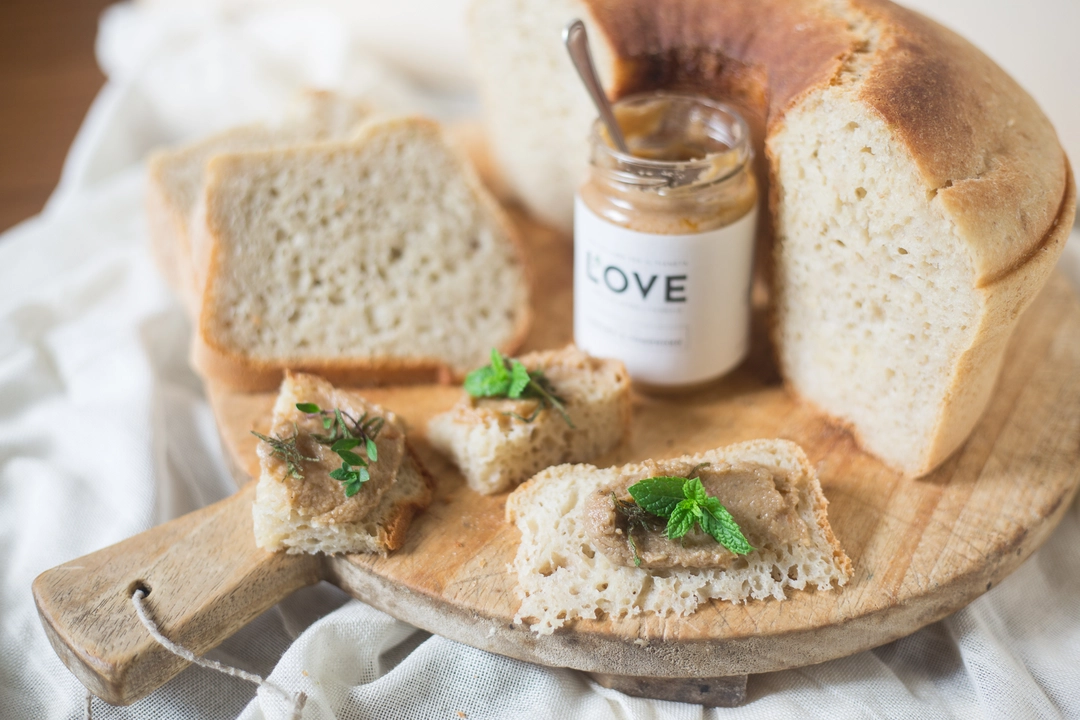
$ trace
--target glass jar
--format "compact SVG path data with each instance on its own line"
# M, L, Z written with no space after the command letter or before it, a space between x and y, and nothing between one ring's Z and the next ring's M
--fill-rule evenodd
M615 150L600 120L592 127L589 177L576 194L575 209L574 333L576 345L593 355L622 359L635 383L648 389L677 389L710 381L733 369L745 356L749 346L750 294L757 210L757 187L751 168L752 152L747 124L732 107L702 97L663 93L627 97L613 105L631 154Z

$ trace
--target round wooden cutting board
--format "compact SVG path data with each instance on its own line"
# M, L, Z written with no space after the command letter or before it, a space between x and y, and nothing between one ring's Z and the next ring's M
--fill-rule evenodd
M41 575L34 588L45 627L63 659L96 694L114 702L128 702L155 687L186 665L149 642L130 607L130 590L140 583L151 589L149 601L166 634L203 653L295 588L325 578L364 601L418 627L476 647L533 662L611 675L674 678L715 678L804 666L871 648L910 633L966 605L1013 570L1043 542L1065 513L1080 481L1080 304L1066 280L1056 274L1020 322L990 405L968 442L936 472L920 480L903 479L857 448L851 436L784 392L763 337L756 339L750 359L720 383L696 395L663 399L635 396L631 441L595 463L600 466L695 452L753 438L785 438L800 443L815 466L828 499L831 526L854 564L854 577L843 590L790 592L785 602L769 600L737 605L712 600L687 617L646 615L577 621L551 635L539 636L513 620L518 604L515 576L508 571L520 537L503 518L505 495L483 497L469 490L456 470L422 439L427 418L455 403L461 389L441 386L366 389L364 396L402 415L411 428L419 454L439 483L434 502L413 524L406 545L389 556L322 557L271 555L254 548L250 517L251 484L231 499ZM535 291L536 323L526 349L557 347L571 340L571 248L567 240L519 216L539 282ZM242 395L211 387L209 393L226 449L241 477L258 475L253 429L267 431L273 395Z

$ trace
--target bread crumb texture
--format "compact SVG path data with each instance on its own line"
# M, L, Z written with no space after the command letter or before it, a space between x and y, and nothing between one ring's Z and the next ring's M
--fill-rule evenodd
M542 370L565 405L574 427L570 427L558 412L545 408L530 423L507 413L528 417L536 408L536 401L463 398L454 408L430 419L427 436L431 443L455 462L473 490L483 494L492 494L510 489L544 468L561 463L589 461L618 446L628 432L630 415L630 383L628 374L622 362L593 358L572 345L560 350L527 354L519 358L530 371Z
M779 440L756 440L659 463L677 473L706 462L719 471L751 464L771 468L781 482L797 490L797 512L811 533L808 544L758 547L726 570L707 569L652 571L616 564L596 548L586 531L585 512L588 497L598 488L614 481L623 473L642 472L644 464L602 469L589 465L563 465L546 469L513 492L507 500L507 518L520 529L522 537L512 568L518 578L517 592L521 602L514 622L525 623L537 634L550 634L574 619L621 618L647 612L685 617L712 598L734 603L771 598L784 601L787 588L802 590L812 585L822 590L843 586L852 575L851 565L829 528L825 510L827 503L803 451L795 443Z
M971 291L976 273L964 243L932 194L925 189L915 165L881 118L868 114L858 97L857 82L865 72L870 52L851 59L839 82L811 96L785 118L784 128L768 140L778 170L776 272L777 343L782 374L800 394L855 427L860 442L892 466L917 475L941 460L929 456L942 421L943 403L959 372L958 357L974 343L981 308L979 296ZM864 30L872 48L877 42L871 27Z
M527 287L519 251L508 222L458 154L450 148L436 124L418 117L370 121L351 142L318 144L214 158L208 169L206 226L215 246L201 325L208 343L227 352L265 363L300 366L323 359L378 358L430 359L463 372L483 362L490 347L509 345L520 332L527 318Z

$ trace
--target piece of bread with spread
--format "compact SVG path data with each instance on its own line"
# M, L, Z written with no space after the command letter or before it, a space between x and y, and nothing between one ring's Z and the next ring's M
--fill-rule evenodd
M540 634L549 634L576 618L621 617L646 613L690 615L702 603L714 598L735 603L768 598L784 601L787 589L804 589L810 584L822 591L845 585L852 575L852 564L835 538L826 515L827 502L811 465L799 445L783 440L755 440L684 457L600 469L591 465L563 465L546 469L515 490L507 499L506 516L522 533L514 564L521 603L515 618ZM676 502L693 502L718 525L725 522L717 503L729 512L742 536L741 544L730 542L731 527L693 526L694 510L674 511ZM661 486L651 499L637 490L649 478ZM685 520L681 537L670 526ZM664 494L663 486L675 483L677 492ZM658 498L671 504L666 510L656 503Z
M269 433L262 436L257 449L261 467L253 510L256 545L271 551L284 550L289 553L387 553L400 547L414 515L424 510L432 498L433 480L409 446L403 426L396 415L351 392L338 390L325 380L311 375L287 373L276 401Z
M570 0L475 0L471 13L473 48L492 143L506 180L533 214L569 230L575 191L588 161L588 129L596 114L559 40L561 30L573 17L584 20L607 92L613 98L664 89L699 93L737 105L750 123L771 213L761 212L774 239L770 269L775 339L782 376L793 391L852 429L860 445L908 476L923 475L938 466L967 438L989 400L1013 326L1047 279L1073 225L1076 191L1069 164L1047 118L1021 87L971 44L931 20L884 0Z
M354 132L356 127L373 112L366 102L326 91L310 90L304 93L294 116L280 126L273 127L258 123L229 129L185 146L158 150L148 160L147 210L152 251L159 269L174 292L180 297L191 316L197 318L201 291L196 285L192 262L191 222L204 187L204 173L207 162L217 155L344 137Z
M343 386L449 380L482 363L492 345L511 353L523 341L530 322L529 293L522 248L514 227L434 121L414 116L370 120L349 140L216 156L207 165L204 201L198 214L194 249L197 285L204 288L192 359L201 375L235 390L253 391L276 387L285 369L315 373Z
M539 392L527 392L528 386L511 398L504 395L477 397L470 394L467 380L465 396L450 410L435 416L428 423L428 440L456 463L472 489L483 494L493 494L510 489L544 468L561 463L589 461L617 447L628 435L630 424L630 379L623 364L617 361L593 358L572 345L559 350L536 352L521 356L518 360L536 381L545 383L559 405L555 406ZM505 358L494 358L493 363L506 363ZM512 366L505 368L509 378Z

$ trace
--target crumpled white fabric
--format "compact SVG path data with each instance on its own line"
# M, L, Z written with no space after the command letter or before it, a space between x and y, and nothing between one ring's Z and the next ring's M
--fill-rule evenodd
M326 11L286 5L223 11L195 3L186 13L153 5L113 9L103 23L98 53L110 76L71 152L61 185L44 214L4 234L0 245L0 718L82 718L85 691L54 654L43 633L29 591L38 573L222 498L234 491L199 380L186 365L189 324L149 260L143 204L145 179L141 159L152 146L250 119L277 116L301 85L316 84L381 94L389 101L454 114L469 102L416 93L386 68L366 58L345 24ZM727 711L631 698L600 688L576 672L530 665L429 635L364 605L326 584L299 591L210 653L211 658L265 675L279 686L308 694L305 719L416 718L799 718L878 717L979 718L1080 717L1080 503L1076 502L1047 544L1009 578L964 610L909 637L869 652L807 668L750 677L747 704ZM121 709L94 701L95 718L233 718L277 720L287 711L280 696L195 666L146 698ZM1080 288L1080 239L1074 237L1061 266Z

